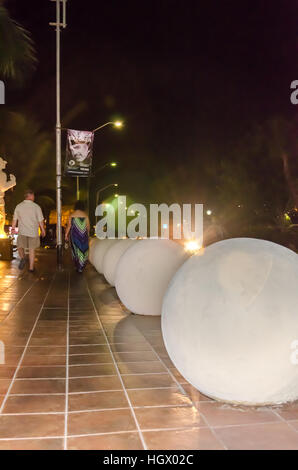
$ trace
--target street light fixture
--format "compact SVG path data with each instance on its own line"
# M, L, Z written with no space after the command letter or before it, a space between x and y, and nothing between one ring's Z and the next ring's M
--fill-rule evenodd
M121 121L110 121L106 123L102 125L101 125L93 130L94 133L99 130L109 125L113 125L113 127L118 128L118 129L123 127L123 122Z
M98 189L96 192L96 206L98 205L99 195L100 192L102 192L107 189L111 187L118 187L118 183L114 183L107 185L102 188Z

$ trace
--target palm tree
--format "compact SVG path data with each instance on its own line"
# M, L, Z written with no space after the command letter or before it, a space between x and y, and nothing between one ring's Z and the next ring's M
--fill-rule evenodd
M0 76L5 79L11 79L21 84L26 76L26 74L34 69L37 61L36 54L33 43L29 33L19 24L11 18L8 11L0 0Z

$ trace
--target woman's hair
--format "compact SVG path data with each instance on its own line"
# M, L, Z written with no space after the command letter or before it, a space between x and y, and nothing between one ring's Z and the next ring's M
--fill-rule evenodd
M75 204L74 209L75 210L85 211L85 203L82 201L78 200Z

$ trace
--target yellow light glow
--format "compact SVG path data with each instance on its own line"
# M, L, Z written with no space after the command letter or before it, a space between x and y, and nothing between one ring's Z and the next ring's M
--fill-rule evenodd
M111 162L110 165L112 167L116 167L117 165L117 163L115 162Z
M123 122L121 121L115 121L114 124L115 127L120 128L123 126Z
M184 243L184 247L185 251L191 252L194 253L200 250L202 247L199 243L198 241L194 240L190 240Z
M114 197L117 198L118 196L118 194L115 194Z
M207 215L211 215L212 213L212 212L209 208L206 212Z
M118 184L114 184L115 187L118 187Z

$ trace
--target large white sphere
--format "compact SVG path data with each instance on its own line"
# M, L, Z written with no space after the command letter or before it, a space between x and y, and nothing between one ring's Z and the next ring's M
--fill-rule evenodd
M182 246L170 240L157 240L147 239L138 241L127 250L120 259L116 273L115 285L117 293L121 301L128 309L134 313L144 315L161 315L161 310L163 297L166 290L171 279L177 270L186 259L187 256Z
M95 244L93 254L92 253L93 264L95 268L98 272L102 274L103 272L103 259L105 254L110 247L114 244L118 242L118 239L106 239L108 238L100 240L98 241L100 242Z
M103 261L103 273L107 281L111 286L115 285L116 270L120 259L127 249L137 242L137 240L129 239L121 239L117 243L112 245L107 251L104 256Z
M176 273L165 295L162 312L162 331L166 347L170 357L177 368L190 383L204 394L219 400L237 403L251 404L272 404L295 400L298 396L298 365L293 364L291 357L291 342L298 338L298 257L293 251L268 241L244 238L237 238L218 242L208 247L204 254L191 257Z
M96 244L100 242L99 238L93 237L89 239L89 261L92 265L94 262L94 253Z

